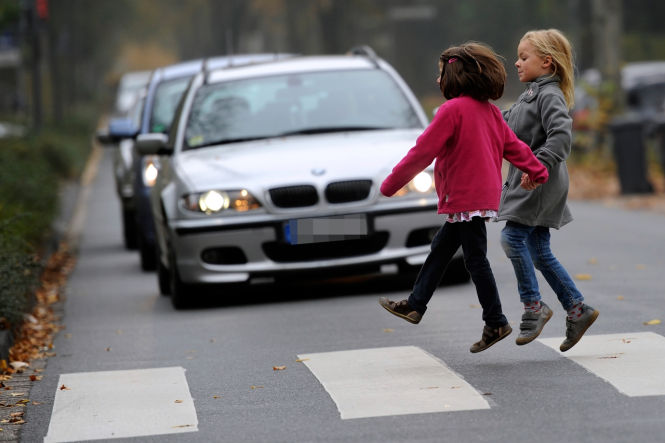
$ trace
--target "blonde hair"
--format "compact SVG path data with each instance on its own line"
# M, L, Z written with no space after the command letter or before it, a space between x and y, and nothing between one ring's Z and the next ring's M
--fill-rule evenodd
M553 75L558 75L560 79L560 86L567 104L569 110L574 106L574 70L572 48L570 43L566 37L557 29L548 29L544 30L534 30L526 32L520 41L529 41L541 57L550 56L552 59Z

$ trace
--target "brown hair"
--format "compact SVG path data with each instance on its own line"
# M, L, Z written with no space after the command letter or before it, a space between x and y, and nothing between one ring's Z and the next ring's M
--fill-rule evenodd
M553 75L558 75L560 79L560 87L564 95L568 108L572 108L574 104L574 70L572 49L569 41L561 32L555 29L548 29L546 30L535 30L527 32L520 41L529 41L541 57L550 56L552 59Z
M496 100L502 96L506 79L506 70L498 55L487 45L477 42L468 42L461 45L448 48L440 56L440 69L441 75L440 88L445 98L450 99L463 95L467 95L479 100Z

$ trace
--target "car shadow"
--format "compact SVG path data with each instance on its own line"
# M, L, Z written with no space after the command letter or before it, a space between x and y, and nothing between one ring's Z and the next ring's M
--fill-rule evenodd
M417 276L417 272L407 272L394 274L376 274L330 278L309 278L295 277L291 280L232 285L208 286L197 288L196 295L187 309L204 309L225 307L274 303L288 301L307 301L330 298L358 296L372 294L383 294L410 291ZM449 286L468 283L468 273L461 275L447 275L442 279L441 286Z

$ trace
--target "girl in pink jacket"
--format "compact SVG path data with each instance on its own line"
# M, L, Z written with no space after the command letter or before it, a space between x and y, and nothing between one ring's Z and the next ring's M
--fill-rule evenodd
M526 144L519 140L506 124L499 109L488 101L502 97L506 76L504 66L492 49L481 43L472 42L444 50L439 59L440 75L437 80L446 102L439 108L432 122L418 138L415 145L395 167L381 185L382 194L392 196L434 161L435 185L439 199L438 213L443 215L445 222L432 241L431 250L419 273L408 300L393 302L382 296L379 303L391 313L415 324L419 323L448 263L461 245L463 251L464 261L474 283L483 312L482 317L485 323L481 339L470 347L472 353L483 351L511 333L512 329L503 313L497 288L489 262L486 257L487 241L485 221L497 216L502 184L501 166L503 157L527 174L534 183L541 184L547 181L548 173Z

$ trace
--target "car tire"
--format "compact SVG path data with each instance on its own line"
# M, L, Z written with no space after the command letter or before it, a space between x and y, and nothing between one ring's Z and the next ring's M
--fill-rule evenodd
M161 295L166 296L171 294L170 272L168 268L162 263L161 259L161 255L159 251L159 247L157 244L157 251L156 255L157 265L157 274L158 284L159 290Z
M145 239L144 236L139 233L138 237L139 241L139 249L141 268L144 271L153 271L157 269L157 260L156 256L155 245Z
M192 285L184 283L181 279L175 263L175 257L172 251L169 255L169 280L172 306L177 310L185 309L190 305L192 292Z
M138 247L138 235L136 223L135 218L135 211L123 208L122 212L123 234L124 244L126 249L131 250L136 250Z
M462 284L469 282L471 278L464 264L463 256L460 249L453 257L449 263L439 283L439 286ZM400 274L404 275L414 282L422 266L420 265L410 265L403 263L400 267Z

